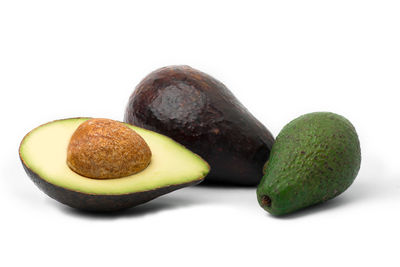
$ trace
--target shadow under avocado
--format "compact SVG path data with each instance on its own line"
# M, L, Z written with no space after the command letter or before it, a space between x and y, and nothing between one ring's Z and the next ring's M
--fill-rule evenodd
M204 181L197 185L197 187L208 188L224 188L229 190L230 189L240 189L242 188L247 189L251 188L255 189L258 187L255 185L240 185L229 183L228 184L226 183L211 181L207 181L207 177Z
M137 217L141 217L154 214L160 212L182 208L198 205L228 205L239 206L258 205L254 187L220 186L211 185L201 186L197 185L175 191L143 204L124 210L112 212L94 212L75 209L50 199L49 202L66 214L81 217L105 219L115 219L123 217L127 217L132 218Z
M179 197L171 196L166 197L164 196L140 205L130 208L118 211L108 212L98 212L81 210L70 207L53 200L50 201L64 213L78 217L83 217L97 219L116 219L124 217L128 217L132 218L137 217L142 217L148 215L153 214L164 211L176 209L193 205L197 204L192 200Z
M386 172L384 163L378 156L369 156L363 159L365 167L362 166L360 171L353 184L344 192L335 198L285 215L277 216L272 215L266 212L267 217L279 219L294 219L315 214L323 213L323 212L342 208L359 203L361 201L367 205L368 205L368 201L378 201L385 198L396 199L400 199L400 195L396 189L400 184L398 177L390 175Z
M377 186L367 181L357 181L351 187L340 195L335 198L296 211L285 215L277 216L272 215L268 213L266 214L270 217L278 219L294 219L315 214L318 214L327 211L344 207L354 204L360 201L364 201L367 199L375 198L385 192L385 190L377 190Z
M256 193L256 187L243 187L239 186L210 183L202 183L199 185L193 186L178 190L141 205L123 211L108 213L97 213L77 210L59 203L49 198L49 201L63 212L74 216L81 217L105 219L117 219L123 217L141 217L165 211L194 206L199 205L222 205L248 209L250 207L258 208L260 212L264 212L257 202ZM400 183L397 177L391 176L387 176L382 168L374 167L360 173L353 184L345 192L333 199L297 211L286 215L278 216L272 215L264 211L266 217L282 220L298 219L307 216L315 215L354 205L361 201L367 205L369 201L377 201L383 198L400 199ZM382 176L380 182L376 182L378 176Z
M328 211L342 206L346 206L346 203L349 202L347 199L342 197L343 196L338 196L338 197L327 201L310 206L296 211L292 213L287 214L278 216L272 215L268 213L266 214L268 217L272 217L272 218L285 220L286 219L295 219L300 218L306 216L318 214L322 212Z

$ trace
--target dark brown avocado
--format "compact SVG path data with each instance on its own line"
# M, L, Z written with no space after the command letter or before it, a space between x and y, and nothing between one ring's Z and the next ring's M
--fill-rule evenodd
M188 66L170 66L156 70L143 79L130 97L125 113L124 121L168 136L185 146L205 159L211 165L211 171L204 182L210 183L218 183L249 186L256 186L262 177L263 165L268 158L274 139L272 135L236 98L221 82L206 74Z

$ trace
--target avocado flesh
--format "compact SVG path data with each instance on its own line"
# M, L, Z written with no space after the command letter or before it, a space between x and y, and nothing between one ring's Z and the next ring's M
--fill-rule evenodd
M198 156L167 137L154 132L130 125L127 125L137 132L148 144L152 152L151 162L147 168L136 174L126 177L111 179L93 179L82 176L71 170L66 163L67 149L70 138L78 126L89 118L75 118L56 121L40 126L29 133L23 140L20 147L20 157L25 169L37 185L46 187L41 189L46 192L46 188L53 186L60 192L54 193L51 189L54 198L66 204L74 203L70 206L92 210L113 210L127 207L121 203L112 203L105 205L104 200L90 206L91 197L99 196L103 199L109 195L109 199L119 196L124 196L124 202L137 203L133 199L141 192L140 203L146 202L146 194L150 201L154 196L155 190L164 194L166 190L171 191L186 185L201 182L209 171L208 164ZM76 204L76 199L65 199L65 191L69 193L78 193L79 197L86 194L89 198L80 203Z
M211 165L211 171L203 183L214 183L244 186L256 186L261 181L263 165L268 158L274 139L268 129L253 116L238 100L225 85L207 74L187 66L169 66L156 70L151 73L140 82L131 96L125 111L124 121L128 123L161 133L172 138L203 158Z
M265 174L257 189L257 196L260 206L273 215L283 215L333 198L345 191L353 182L360 168L361 160L360 143L355 129L349 121L340 115L327 112L316 112L301 116L288 124L281 130L272 148L271 155L265 169Z

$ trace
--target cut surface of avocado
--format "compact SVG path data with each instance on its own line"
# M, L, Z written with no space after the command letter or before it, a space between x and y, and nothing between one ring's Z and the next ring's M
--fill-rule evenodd
M197 155L193 153L178 143L167 137L152 131L126 124L143 138L149 146L152 153L152 157L149 166L140 172L126 177L111 179L94 179L85 177L78 174L70 169L67 164L67 149L71 136L80 124L90 118L75 118L55 121L38 127L25 136L20 146L20 158L26 170L33 173L38 177L48 183L61 188L85 194L96 195L121 195L149 191L161 188L184 184L189 184L196 181L200 181L206 176L209 171L209 165Z

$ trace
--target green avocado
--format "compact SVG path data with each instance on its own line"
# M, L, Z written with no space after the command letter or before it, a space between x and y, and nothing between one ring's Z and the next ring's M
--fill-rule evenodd
M200 183L210 170L208 164L198 156L166 136L131 125L127 125L144 139L152 152L151 161L147 168L135 174L125 177L110 179L94 179L85 177L71 170L67 164L67 148L72 135L78 126L90 118L73 118L50 122L36 128L26 135L22 141L19 150L20 159L26 172L36 185L48 195L62 203L78 209L94 211L115 211L135 206L153 199L159 196L183 187Z
M268 163L265 167L265 173L257 189L257 195L258 201L262 208L274 215L283 215L333 198L345 191L353 182L360 168L361 158L360 143L355 128L347 119L337 114L326 112L317 112L304 115L292 121L283 128L277 137L272 149Z

